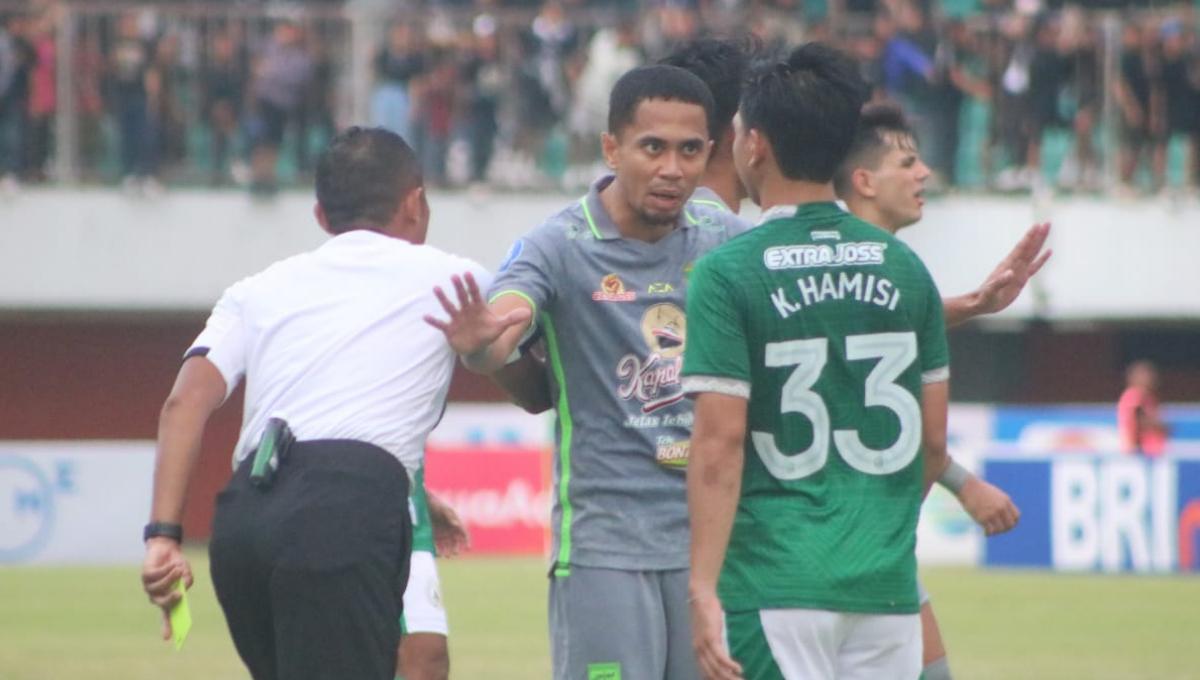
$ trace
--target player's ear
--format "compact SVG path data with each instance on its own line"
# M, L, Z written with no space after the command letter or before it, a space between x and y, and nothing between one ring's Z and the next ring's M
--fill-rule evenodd
M619 143L615 135L608 132L604 132L601 139L603 156L607 167L611 170L615 170L617 166L617 158Z
M877 195L877 190L873 180L873 172L863 168L856 168L851 172L850 179L852 187L852 193L868 198L873 198Z
M752 128L746 131L748 152L747 159L748 166L752 168L757 168L767 160L767 155L770 151L769 146L765 137L757 128Z
M400 211L404 223L403 228L413 243L423 243L427 232L430 214L430 210L424 186L417 186L408 192L402 201Z

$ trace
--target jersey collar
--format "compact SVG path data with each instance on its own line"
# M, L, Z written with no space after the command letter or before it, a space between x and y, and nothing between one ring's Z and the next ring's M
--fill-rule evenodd
M839 214L844 212L836 202L819 202L800 204L783 204L774 206L763 213L758 222L758 226L774 220L797 217L812 218L818 218L822 216Z
M716 192L710 188L702 185L696 187L690 200L695 203L709 206L721 212L733 214L734 212Z
M612 220L604 207L600 198L600 193L615 179L615 175L610 174L601 177L594 182L586 195L579 200L583 210L584 218L593 236L598 240L614 240L623 238L616 224ZM686 201L684 207L675 226L679 229L688 229L698 221L689 211Z
M369 244L394 241L409 244L408 241L386 235L378 231L364 228L349 229L333 236L321 245L321 249L334 249Z

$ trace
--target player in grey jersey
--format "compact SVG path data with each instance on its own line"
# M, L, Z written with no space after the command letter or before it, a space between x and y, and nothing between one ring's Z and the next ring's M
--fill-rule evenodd
M735 216L686 202L705 168L711 145L712 97L704 83L681 68L650 65L625 74L611 93L608 133L603 138L604 157L616 175L600 179L585 196L515 243L485 300L471 279L456 282L458 305L443 299L450 320L428 319L444 332L472 371L493 374L512 356L530 323L504 333L503 322L528 314L545 336L557 413L550 619L555 678L604 677L690 679L699 676L692 651L686 591L689 542L684 474L690 442L692 408L683 399L679 375L687 335L684 295L692 262L741 231Z

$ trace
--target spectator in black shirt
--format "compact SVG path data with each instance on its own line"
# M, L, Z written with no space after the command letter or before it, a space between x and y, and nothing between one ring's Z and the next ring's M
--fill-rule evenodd
M1115 82L1114 94L1121 113L1121 133L1120 172L1122 183L1132 185L1140 156L1144 154L1150 155L1158 141L1155 118L1159 105L1158 101L1161 96L1159 79L1146 46L1142 27L1135 23L1128 23L1123 30L1119 74Z
M1098 55L1095 48L1096 38L1082 13L1076 9L1068 9L1063 11L1061 32L1057 45L1061 68L1061 79L1057 93L1056 111L1058 123L1073 132L1073 150L1063 160L1058 172L1058 181L1061 186L1077 189L1098 189L1099 172L1095 150L1092 143L1095 124L1101 104L1099 88L1100 80Z
M399 22L391 27L387 44L375 57L376 88L372 98L371 111L372 124L394 131L412 144L412 103L410 95L410 81L424 73L428 67L427 59L422 52L418 34L407 23Z
M473 24L473 50L467 57L460 71L464 83L465 95L461 105L466 121L471 152L471 183L484 183L491 160L498 131L498 116L501 94L505 85L503 67L501 63L495 23L490 17L481 16Z
M1043 17L1034 28L1035 46L1029 69L1029 96L1030 134L1027 167L1030 174L1040 176L1042 139L1047 129L1063 127L1066 123L1059 111L1060 93L1067 79L1067 62L1059 52L1060 26L1056 20Z
M153 177L157 170L157 158L155 136L149 111L149 101L156 97L160 84L156 73L151 67L150 49L142 38L136 15L130 14L119 19L118 39L110 51L109 88L113 110L118 124L121 154L121 172L127 189L134 190L146 179Z
M320 33L314 27L307 31L304 42L312 64L310 78L296 113L296 166L306 177L313 171L310 148L315 140L319 139L318 146L323 147L333 136L335 131L333 94L335 87L336 70L326 42Z
M201 75L205 117L212 135L211 181L215 186L224 183L228 177L227 170L230 149L237 129L239 113L242 109L245 81L244 70L239 62L237 50L232 36L227 32L221 32L213 37L208 61L203 68Z
M181 61L179 36L173 32L160 37L154 46L151 67L152 78L158 81L157 92L150 99L149 109L157 140L157 154L161 166L170 169L176 168L186 157L186 107L185 93L190 89L188 83L191 75ZM152 190L157 189L153 180L147 180L145 187Z
M1162 47L1162 62L1161 69L1165 106L1165 125L1168 137L1179 136L1186 138L1189 149L1189 173L1191 181L1197 180L1195 169L1200 148L1200 84L1198 80L1197 55L1188 49L1187 39L1182 22L1176 19L1170 19L1161 27Z

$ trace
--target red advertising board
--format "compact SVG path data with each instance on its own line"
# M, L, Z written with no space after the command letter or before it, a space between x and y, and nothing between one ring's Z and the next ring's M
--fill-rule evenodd
M428 489L450 504L464 521L470 534L473 554L545 555L548 549L551 499L550 492L549 452L543 448L483 446L431 447L427 450L426 481Z

